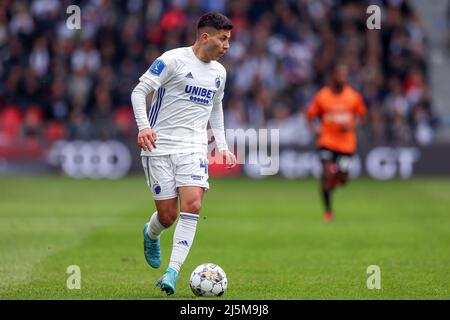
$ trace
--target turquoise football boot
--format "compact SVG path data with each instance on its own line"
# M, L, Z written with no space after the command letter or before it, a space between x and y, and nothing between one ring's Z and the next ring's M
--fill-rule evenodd
M176 283L178 276L178 272L172 268L168 268L160 279L157 281L156 286L160 288L162 292L163 291L164 291L168 294L166 295L171 295L175 293L176 289Z
M144 227L143 234L144 232L144 253L147 263L153 268L159 268L161 264L161 259L160 240L159 238L155 240L151 239L148 235L148 229L151 223L147 222Z

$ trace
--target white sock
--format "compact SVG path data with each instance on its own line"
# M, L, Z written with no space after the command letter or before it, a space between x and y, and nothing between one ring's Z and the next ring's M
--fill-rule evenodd
M154 212L150 219L150 225L148 229L148 236L151 238L149 239L157 240L160 235L166 228L160 223L157 216L157 212Z
M199 218L198 214L187 213L185 212L180 212L180 216L177 225L175 229L173 240L173 245L172 252L170 260L169 267L179 272L182 264L183 264L187 256L192 245L196 230L197 223Z

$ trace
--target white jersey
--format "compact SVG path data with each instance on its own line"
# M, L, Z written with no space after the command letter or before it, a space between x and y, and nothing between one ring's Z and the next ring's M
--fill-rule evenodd
M220 112L222 112L221 102L223 97L226 77L226 69L216 61L206 63L197 58L190 46L167 51L155 60L147 72L141 76L139 80L155 89L148 117L150 125L157 135L156 148L150 152L142 150L141 155L152 156L191 152L202 152L206 155L208 142L207 131L207 126L213 107L220 107Z

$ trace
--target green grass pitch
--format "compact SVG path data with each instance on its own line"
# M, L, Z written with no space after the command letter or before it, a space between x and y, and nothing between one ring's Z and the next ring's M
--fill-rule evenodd
M205 198L194 244L180 274L176 294L169 299L201 299L193 295L189 287L190 272L200 263L213 262L221 266L227 274L229 287L222 299L450 299L450 179L425 179L382 181L363 179L355 180L334 195L336 220L328 224L323 221L317 180L287 180L279 178L254 180L242 179L210 179L211 188ZM153 285L168 264L174 226L162 235L163 266L158 271L148 267L143 257L142 228L155 208L142 174L117 181L97 180L73 180L55 177L21 178L0 178L0 299L167 299L166 295ZM69 265L78 265L81 270L81 290L69 290L65 284L70 275L65 272ZM367 285L369 265L379 265L381 272L381 289L368 290Z

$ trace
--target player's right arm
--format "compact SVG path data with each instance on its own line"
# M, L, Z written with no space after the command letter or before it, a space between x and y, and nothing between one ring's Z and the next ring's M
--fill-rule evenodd
M144 150L150 151L154 148L156 148L156 134L151 127L147 117L146 106L146 97L155 91L169 81L173 75L176 68L176 61L170 53L165 53L155 60L147 71L139 78L140 82L134 89L132 93L131 98L133 108L136 121L139 131L137 139L137 144Z
M147 117L146 108L146 97L155 90L149 85L142 81L134 88L134 89L131 95L131 100L135 117L139 132L137 138L137 143L141 149L150 151L154 148L156 148L156 133L151 129L150 124Z
M320 122L315 118L319 118L321 115L321 110L319 102L319 93L314 96L310 106L306 112L307 119L308 125L311 131L318 135L320 135L321 131L321 126Z

